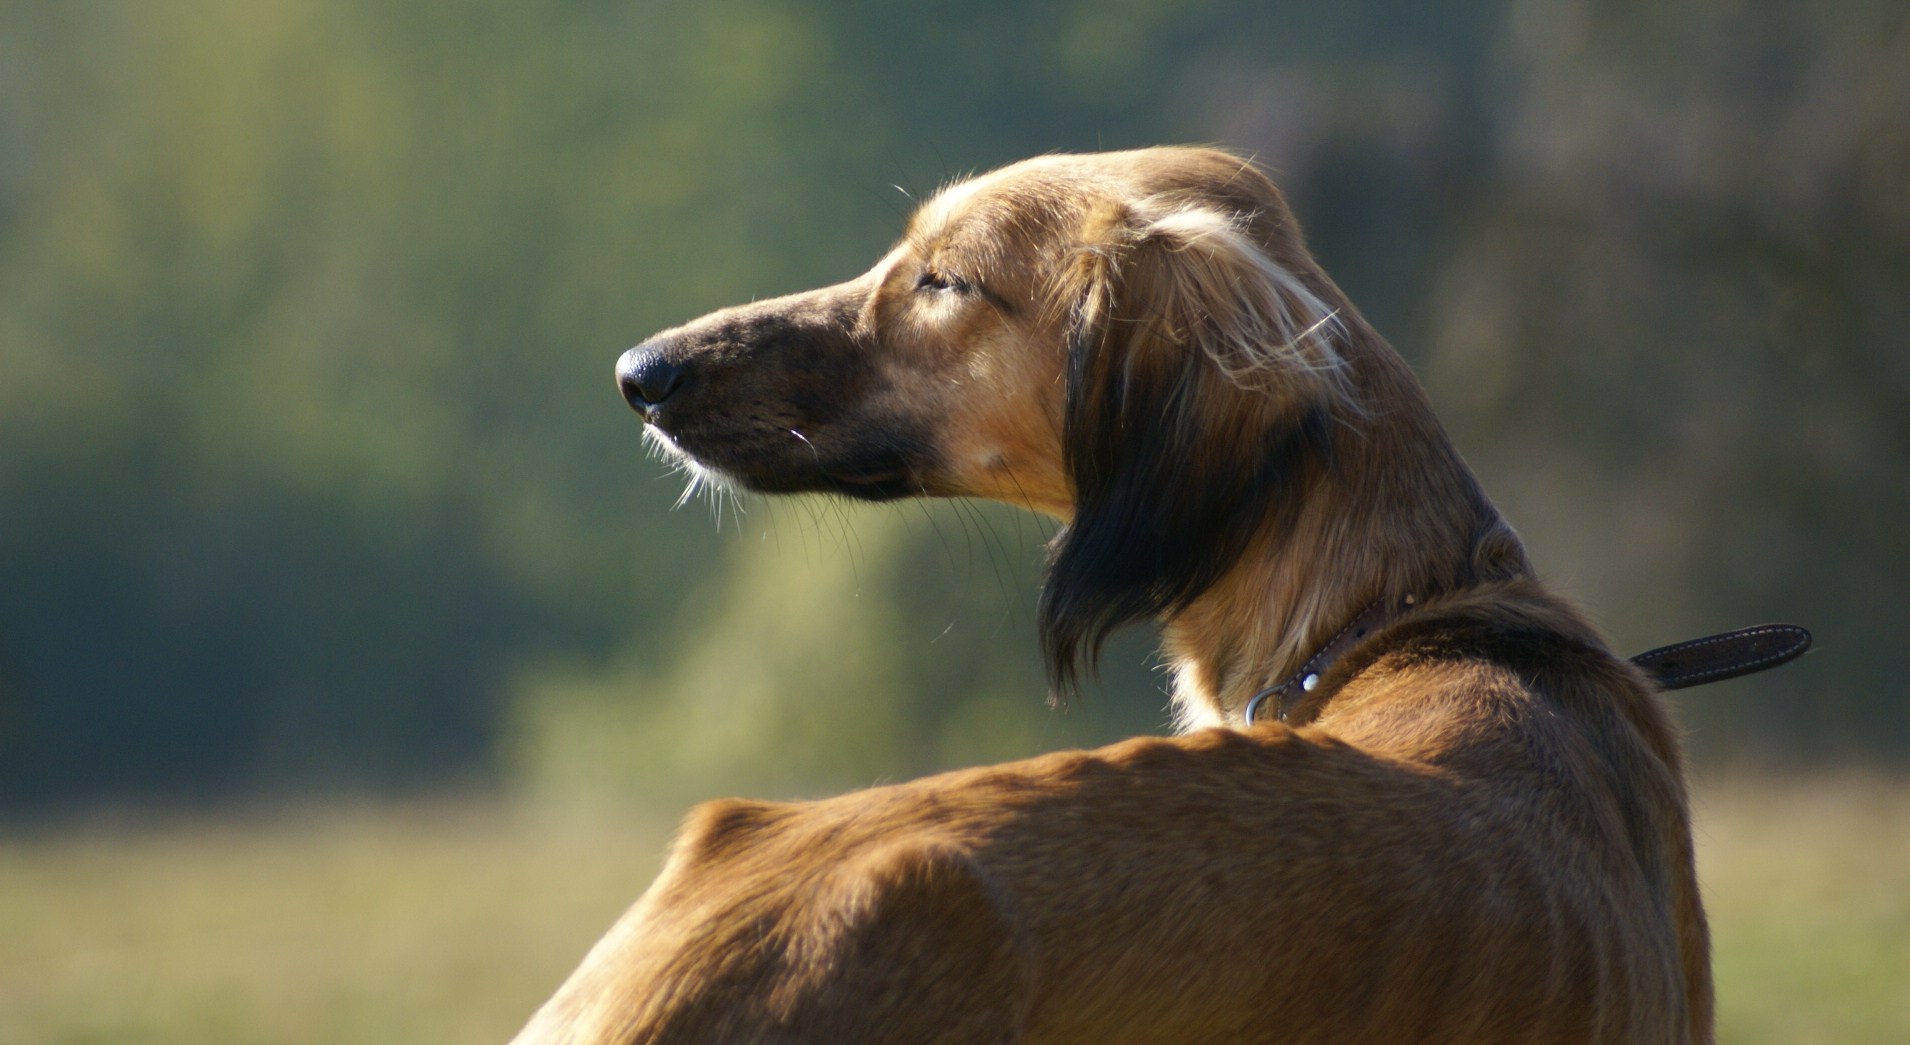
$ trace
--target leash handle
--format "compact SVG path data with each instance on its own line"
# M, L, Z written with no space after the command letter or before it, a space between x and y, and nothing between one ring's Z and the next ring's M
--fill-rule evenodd
M1813 637L1805 628L1788 624L1770 624L1733 631L1650 650L1632 657L1631 662L1641 668L1664 690L1674 690L1746 675L1779 666L1799 657L1812 646Z

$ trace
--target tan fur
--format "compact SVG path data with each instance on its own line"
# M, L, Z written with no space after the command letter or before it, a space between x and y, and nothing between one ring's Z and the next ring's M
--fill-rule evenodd
M1241 159L1204 149L1031 160L963 184L923 206L900 245L858 281L709 317L656 339L688 362L743 359L752 322L852 313L851 344L877 345L857 392L901 419L926 418L935 453L909 470L919 493L997 497L1079 524L1077 478L1067 468L1069 353L1088 345L1084 387L1110 381L1109 410L1160 373L1172 376L1176 430L1196 430L1181 479L1222 482L1228 453L1325 416L1332 450L1279 473L1240 552L1163 621L1182 719L1199 732L974 769L808 803L709 802L691 814L660 877L517 1039L521 1042L1709 1042L1713 1020L1709 961L1677 741L1655 691L1574 612L1534 581L1521 547L1451 446L1409 370L1311 260L1277 191ZM1240 728L1248 697L1290 673L1366 604L1413 594L1418 608L1350 651L1285 722ZM713 398L672 438L709 468L739 469L719 448L735 432L770 432L795 414L746 418ZM847 436L826 418L800 434L823 461ZM924 272L957 274L975 287L959 295L923 286Z

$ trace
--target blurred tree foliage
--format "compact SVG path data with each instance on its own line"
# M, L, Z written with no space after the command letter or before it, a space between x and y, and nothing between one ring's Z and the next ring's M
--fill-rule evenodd
M554 789L833 787L1161 727L1163 702L1140 635L1111 653L1106 693L1065 713L1043 709L1028 614L1043 524L986 506L766 504L669 513L679 485L647 456L608 379L616 351L651 331L717 306L853 275L895 236L910 202L949 177L1043 151L1209 139L1254 153L1280 174L1328 267L1425 372L1456 433L1547 568L1633 647L1773 615L1816 625L1825 651L1784 674L1686 701L1702 750L1721 756L1899 755L1910 741L1900 648L1910 547L1898 532L1910 503L1910 35L1901 3L1704 0L1672 6L1512 2L1299 5L1135 0L917 8L874 3L212 0L197 5L0 3L0 798L20 804L499 782Z

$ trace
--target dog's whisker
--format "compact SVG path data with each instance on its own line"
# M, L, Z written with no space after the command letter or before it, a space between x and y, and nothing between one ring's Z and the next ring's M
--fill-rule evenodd
M688 478L682 490L672 505L672 509L679 509L695 496L702 483L701 475L685 470Z

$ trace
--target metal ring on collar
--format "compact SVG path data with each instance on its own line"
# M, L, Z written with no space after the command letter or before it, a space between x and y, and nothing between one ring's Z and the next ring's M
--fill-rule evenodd
M1246 705L1244 713L1245 724L1250 727L1256 723L1260 708L1267 698L1275 694L1279 687L1271 687L1257 692Z

